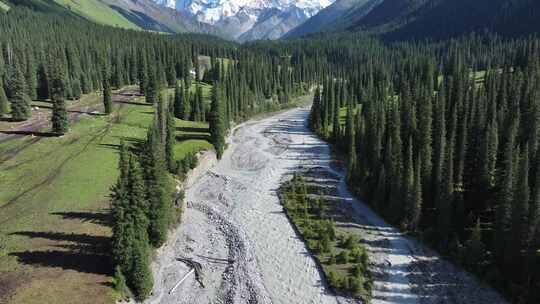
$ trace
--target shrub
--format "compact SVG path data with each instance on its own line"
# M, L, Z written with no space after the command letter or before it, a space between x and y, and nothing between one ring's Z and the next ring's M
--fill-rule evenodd
M349 252L348 250L344 250L339 253L336 258L337 263L341 264L345 264L349 262Z
M343 240L342 245L343 248L351 249L351 250L355 249L358 245L358 240L356 236L352 234L348 234L346 238Z
M352 272L353 276L358 278L359 277L363 277L365 270L364 266L361 264L357 264L353 267Z
M331 265L336 264L336 256L333 254L331 254L329 259L328 264Z
M364 288L363 284L363 280L359 278L353 277L349 277L348 280L348 290L352 293L357 296L364 295L366 294L366 290Z
M339 288L338 284L338 280L335 273L333 271L329 271L328 274L327 278L328 282L329 285L334 288Z
M177 161L176 166L176 172L178 176L182 179L184 179L186 174L192 169L194 169L198 164L198 160L195 152L190 152L182 159Z
M331 243L330 239L328 235L324 235L321 241L321 252L326 253L330 252L331 250Z
M331 240L335 240L336 237L335 224L333 220L327 220L326 223L326 231L329 236Z
M303 233L305 238L308 239L317 239L318 237L318 235L313 231L309 225L306 225L302 232Z
M114 288L118 293L122 299L128 296L129 292L127 286L125 277L122 273L119 266L116 266L114 275L113 280L113 284Z

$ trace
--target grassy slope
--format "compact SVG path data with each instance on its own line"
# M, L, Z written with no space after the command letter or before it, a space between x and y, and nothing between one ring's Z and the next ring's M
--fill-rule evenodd
M191 94L195 94L196 93L197 85L200 85L202 89L203 97L204 100L210 102L211 98L211 95L212 85L202 82L197 81L192 84L190 88L190 92Z
M107 5L98 0L53 0L57 3L90 20L101 24L115 26L128 29L141 29L122 15Z
M1 1L0 2L0 11L7 11L11 8L9 6Z
M2 293L16 288L17 292L8 303L42 303L44 298L51 303L110 303L114 297L110 284L110 260L106 255L110 232L107 215L109 188L117 178L117 148L120 140L135 142L145 139L146 129L152 118L153 107L142 105L124 105L119 111L120 121L107 117L88 117L75 124L69 134L62 137L23 137L0 143L0 179L2 183L0 190L0 287L0 302L2 302ZM200 139L182 141L177 144L175 150L182 154L186 152L212 148L206 140L206 124L177 120L178 138L182 140L184 135L193 135L197 132Z

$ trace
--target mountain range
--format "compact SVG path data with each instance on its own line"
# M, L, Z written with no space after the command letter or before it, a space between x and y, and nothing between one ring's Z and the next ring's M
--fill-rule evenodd
M242 41L266 39L292 38L319 32L358 31L374 33L393 39L443 39L456 36L473 31L482 31L487 30L505 35L527 35L540 32L540 1L536 0L340 0L83 0L0 0L4 5L22 5L43 11L67 13L99 23L127 28L170 33L181 33L190 32L211 34L227 39Z
M175 0L153 0L155 3L195 17L197 21L219 28L231 38L241 41L259 39L277 39L315 15L322 9L331 4L333 0Z

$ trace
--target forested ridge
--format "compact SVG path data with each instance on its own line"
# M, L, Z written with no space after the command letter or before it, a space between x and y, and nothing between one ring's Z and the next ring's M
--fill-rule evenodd
M310 120L312 129L333 144L337 150L346 155L349 186L389 221L430 244L440 252L502 290L515 302L538 302L539 262L538 256L540 229L538 219L540 186L538 145L539 121L539 41L534 38L519 40L504 40L494 36L473 35L438 44L406 43L385 44L375 39L359 34L355 36L343 35L290 42L276 47L276 51L291 52L299 58L309 57L319 68L308 71L318 77L320 85L316 90Z

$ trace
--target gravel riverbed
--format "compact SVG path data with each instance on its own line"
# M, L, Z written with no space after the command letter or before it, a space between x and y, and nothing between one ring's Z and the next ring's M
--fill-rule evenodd
M158 251L153 265L155 281L153 293L147 303L284 303L356 303L354 300L334 294L327 289L318 268L303 242L299 239L284 213L276 192L284 178L301 168L313 168L327 172L319 178L324 184L326 176L330 176L337 190L336 199L351 212L350 225L359 229L364 236L376 272L373 303L506 303L500 295L444 260L387 224L364 204L350 196L343 179L344 173L333 161L328 145L310 132L306 125L309 109L298 108L259 120L245 123L234 129L228 140L228 148L219 162L196 179L186 189L186 206L182 224L170 236L168 243ZM191 274L173 293L169 292L191 269L177 258L193 259L202 265L204 288Z

